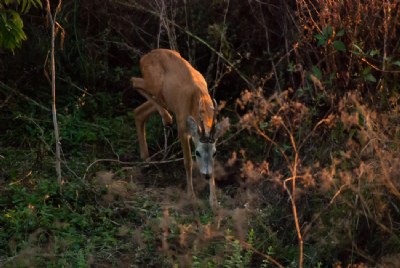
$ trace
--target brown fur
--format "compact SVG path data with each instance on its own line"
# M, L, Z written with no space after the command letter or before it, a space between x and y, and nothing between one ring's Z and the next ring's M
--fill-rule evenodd
M142 57L140 61L140 66L143 78L132 77L131 81L134 87L148 100L143 104L135 109L135 116L141 159L148 159L149 155L148 148L146 141L145 122L151 114L158 112L162 117L164 124L171 124L173 120L170 111L175 117L178 128L178 133L183 151L184 161L186 173L188 191L189 195L194 196L192 177L192 160L190 144L190 131L187 126L187 121L188 117L192 117L198 125L202 119L204 123L204 127L205 133L209 134L213 124L214 110L214 104L208 92L206 81L203 76L175 51L164 49L155 49ZM213 176L210 181L210 193L215 196L214 181Z

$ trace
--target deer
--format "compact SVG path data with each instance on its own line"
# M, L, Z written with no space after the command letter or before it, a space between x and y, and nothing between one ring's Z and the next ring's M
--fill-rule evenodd
M164 126L170 126L173 122L173 114L175 118L179 137L183 153L187 193L189 197L195 198L192 175L192 157L190 139L193 141L195 149L195 157L201 176L208 180L210 190L209 201L212 208L217 208L214 172L214 159L216 155L216 141L227 129L229 125L229 118L217 123L218 106L216 101L210 97L206 81L202 74L198 71L176 51L165 49L154 49L140 58L140 67L142 78L136 77L131 78L132 86L147 100L134 110L136 128L140 152L140 158L146 161L150 158L146 138L145 124L150 115L158 112L162 119Z

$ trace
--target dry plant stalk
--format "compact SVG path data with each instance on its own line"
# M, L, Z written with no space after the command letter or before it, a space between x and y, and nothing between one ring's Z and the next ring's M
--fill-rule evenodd
M303 268L304 262L304 252L303 239L304 235L301 226L297 201L302 190L298 185L314 185L315 183L312 178L312 169L302 167L300 152L301 149L306 143L316 132L323 125L329 126L335 118L330 112L323 118L318 121L313 127L309 127L309 133L303 134L302 138L298 139L296 129L300 127L305 118L309 115L309 109L302 103L296 100L289 98L290 90L275 94L269 98L265 97L260 89L252 91L244 91L241 96L237 101L238 108L242 109L249 108L248 112L240 117L241 126L253 131L267 142L276 147L287 166L289 175L283 182L279 181L288 195L290 201L293 218L297 235L299 252L298 261L298 266ZM289 156L284 148L274 137L270 137L265 129L267 127L271 130L283 132L288 139L292 152ZM270 120L269 125L264 125L264 122Z
M283 186L289 197L291 204L292 210L299 246L299 267L303 267L304 256L303 247L303 238L299 221L297 205L296 206L297 180L302 177L298 175L298 171L300 163L299 152L298 147L293 132L293 125L300 124L303 116L307 114L308 109L302 104L298 102L288 100L288 92L286 91L279 94L274 94L271 98L266 99L261 89L258 89L253 91L244 91L241 96L241 98L237 100L237 105L242 109L248 105L252 106L251 110L240 118L242 126L253 129L259 136L275 146L281 154L289 168L291 176L283 181ZM271 118L271 124L274 128L283 130L287 134L290 139L290 143L293 150L293 160L286 154L284 149L275 141L266 134L260 126L260 122L265 122L267 115L272 111L275 106L280 107L277 114L273 115ZM284 120L287 116L281 116L280 113L290 113L293 112L292 116L293 122L288 124L293 124L288 127ZM292 185L290 190L286 183L291 181Z
M287 132L290 137L291 142L294 152L294 156L293 165L291 169L292 177L289 178L284 181L284 188L287 192L289 196L291 202L293 215L295 223L296 230L298 238L299 246L299 268L303 267L303 240L297 211L296 198L296 186L297 172L299 161L299 155L297 149L295 140L292 133L289 130L283 122L282 124L283 126ZM292 181L292 187L291 191L287 188L286 183L286 182L290 180Z

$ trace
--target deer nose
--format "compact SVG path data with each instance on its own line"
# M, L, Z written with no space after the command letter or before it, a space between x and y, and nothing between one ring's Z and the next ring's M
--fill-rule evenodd
M204 174L205 179L209 180L211 177L211 175L209 174Z

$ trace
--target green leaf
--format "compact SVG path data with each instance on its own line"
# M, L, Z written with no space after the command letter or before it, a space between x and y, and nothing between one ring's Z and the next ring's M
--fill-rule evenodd
M39 6L41 8L42 8L42 4L41 0L35 0L37 1L34 0L33 2L35 7L37 8Z
M379 55L379 50L375 49L374 49L370 51L369 55L372 57L376 55Z
M326 39L327 39L331 38L333 34L333 30L332 26L327 26L327 27L323 29L323 34Z
M23 30L23 22L18 12L11 10L0 10L0 17L1 21L0 26L0 47L3 47L14 52L15 48L20 47L23 40L26 40L26 36Z
M315 38L319 40L325 40L325 37L321 34L317 34L313 36L315 37Z
M357 45L356 44L352 44L353 47L356 48L357 52L362 53L363 53L362 49Z
M336 34L337 37L340 37L344 35L345 31L343 29L338 32Z
M23 26L23 22L20 16L17 12L13 11L10 11L12 16L12 20L11 21L15 26L18 29L22 30Z
M317 44L317 46L321 46L326 44L327 43L326 40L319 40Z
M322 78L322 73L320 69L316 66L312 66L312 72L316 78L318 78L320 81Z
M367 67L363 69L362 74L363 79L370 82L374 82L378 81L376 79L371 73L372 68L369 66L367 66Z
M38 6L41 7L42 7L42 4L40 0L22 0L17 3L21 5L21 13L26 13L31 9L32 5L37 8Z
M334 78L335 78L335 73L330 73L329 76L327 83L328 85L332 86Z
M366 75L365 74L364 78L366 81L375 82L377 81L375 77L370 73Z
M394 61L393 64L400 67L400 61Z
M333 46L337 51L346 52L346 48L344 43L342 41L336 40L334 41L333 42Z
M366 76L366 75L370 74L371 70L371 68L372 67L368 66L367 67L363 69L362 74L362 76Z
M22 13L26 13L29 9L27 8L29 4L29 0L22 0L21 11Z
M317 34L313 36L318 40L317 46L321 46L326 44L327 42L327 40L324 35L320 34Z

